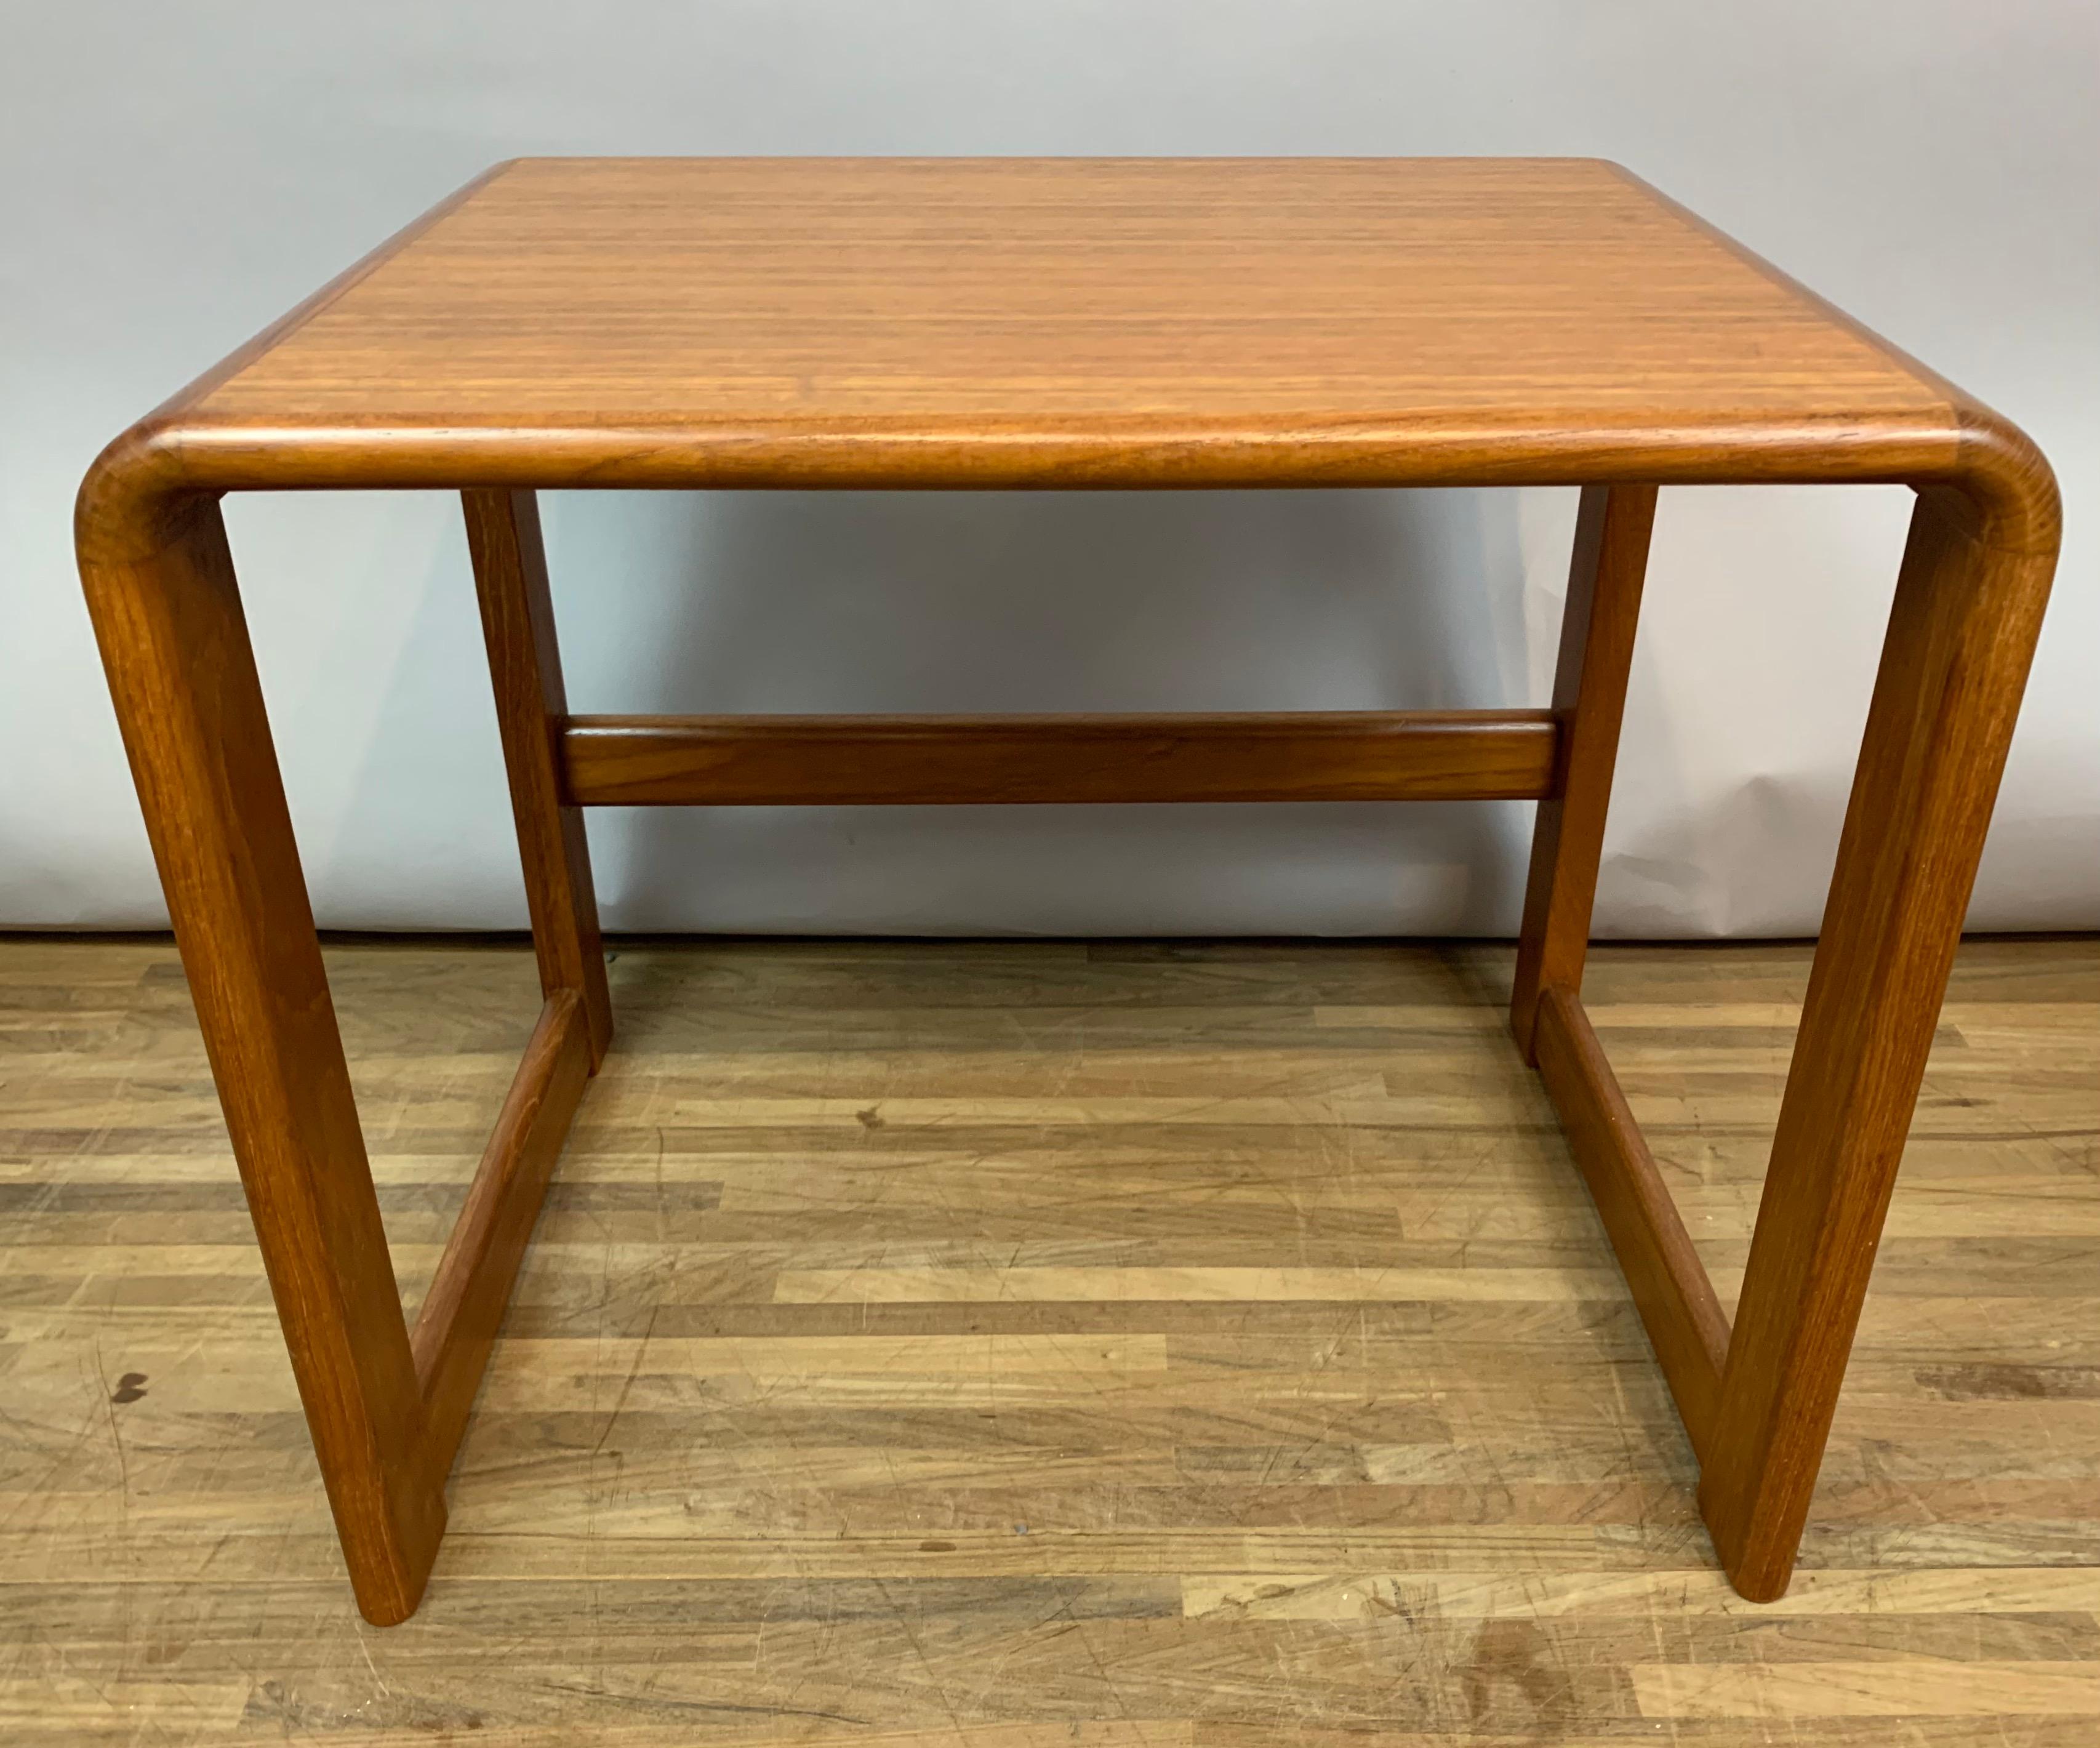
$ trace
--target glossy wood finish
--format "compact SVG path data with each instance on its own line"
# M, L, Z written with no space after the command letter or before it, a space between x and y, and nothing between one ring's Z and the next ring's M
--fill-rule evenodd
M2041 523L2053 514L2032 445L2014 429L1613 166L1587 160L518 160L473 185L114 445L89 483L90 506L155 492L305 486L1196 485L1813 479L1955 480Z
M578 805L971 804L1179 801L1290 801L1539 797L1555 787L1559 727L1550 712L1321 713L1168 716L570 717L560 740L566 795Z
M1561 986L1552 985L1537 1004L1534 1056L1544 1084L1562 1116L1570 1152L1584 1176L1670 1389L1693 1450L1703 1463L1714 1460L1730 1325L1652 1154L1582 1004Z
M373 1621L399 1621L414 1609L446 1521L443 1496L421 1464L424 1420L407 1335L218 504L190 498L137 527L124 555L101 554L83 567L91 614L265 1266L360 1607Z
M1777 1133L1728 1371L1717 1460L1701 1490L1718 1547L1745 1595L1768 1599L1785 1591L1871 1270L2047 595L2056 550L2053 539L2038 549L1948 492L1921 496L1913 519Z
M560 741L567 708L536 501L529 491L469 491L463 503L511 795L533 936L540 965L543 995L573 993L580 1004L590 1071L596 1072L613 1032L594 890L582 816L562 796Z
M1581 984L1657 498L1652 487L1587 487L1578 514L1551 704L1563 731L1554 791L1541 801L1535 824L1511 1004L1511 1029L1528 1060L1537 1061L1533 1036L1541 990L1551 985L1576 991Z
M410 1340L427 1422L421 1463L440 1484L449 1472L549 1180L591 1070L588 1023L579 995L564 989L547 1000L417 1316Z
M178 960L165 939L0 938L0 1702L14 1742L99 1748L148 1742L850 1745L854 1748L1444 1748L1676 1741L1703 1748L2090 1748L2100 1717L2100 939L1969 942L1959 953L1794 1582L1780 1603L1745 1604L1715 1565L1694 1501L1700 1470L1544 1096L1507 1038L1507 947L1480 943L615 942L620 1041L589 1091L553 1185L451 1486L452 1524L419 1614L377 1632L354 1609ZM1586 1008L1725 1302L1736 1295L1810 967L1805 945L1599 946L1587 968ZM390 938L325 949L396 1265L411 1304L424 1294L539 1001L528 947Z
M1895 420L1930 414L1943 398L1868 340L1750 267L1614 166L1577 160L719 160L520 161L196 404L199 418L502 429L560 422L806 435L818 423L1011 424L1015 434L1058 435L1073 419L1162 414L1248 440L1282 419L1355 424L1425 412L1606 426L1626 416L1709 423L1846 413Z
M1310 798L1361 793L1538 794L1545 800L1511 1017L1571 1131L1709 1467L1703 1497L1723 1561L1747 1596L1776 1596L1793 1561L2055 558L2058 504L2048 466L2023 434L1617 167L1585 161L527 161L497 166L110 445L83 483L77 529L83 576L363 1607L381 1622L412 1608L443 1523L442 1475L569 1097L572 1014L596 1064L611 1030L578 806L602 801ZM1066 724L574 720L566 713L533 490L624 486L1349 486L1574 483L1586 489L1554 709L1468 722L1111 719ZM1714 1402L1720 1317L1583 1014L1583 951L1656 489L1665 483L1904 481L1921 493L1743 1303ZM223 491L355 486L463 489L549 1017L499 1134L415 1383L214 501Z

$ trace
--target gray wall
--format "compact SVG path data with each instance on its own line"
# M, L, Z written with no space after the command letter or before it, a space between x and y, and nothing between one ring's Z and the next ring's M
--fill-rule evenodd
M2063 570L1972 922L1988 928L2100 925L2100 600L2093 530L2100 470L2100 10L2081 0L1419 4L1410 0L637 3L29 4L5 0L0 215L0 924L157 924L161 905L70 563L70 496L102 441L412 214L493 159L520 152L1586 153L1620 158L2026 424L2055 460L2068 507ZM545 506L573 699L580 709L914 709L1458 706L1539 700L1550 670L1573 501L1538 493L552 497ZM1507 931L1513 924L1528 806L602 813L591 822L607 920L614 927L941 931ZM1601 928L1625 934L1806 933L1815 926L1907 511L1900 490L1764 489L1665 494L1600 901ZM228 515L319 913L338 925L511 925L523 916L456 503L441 497L236 500Z

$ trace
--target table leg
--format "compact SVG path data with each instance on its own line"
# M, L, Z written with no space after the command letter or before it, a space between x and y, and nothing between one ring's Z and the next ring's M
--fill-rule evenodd
M600 1065L612 1030L609 994L580 810L564 802L558 750L567 711L534 497L529 491L471 490L462 494L545 1001L542 1013L410 1335L428 1422L427 1463L438 1472L449 1472L502 1321L550 1178L586 1081Z
M82 577L155 855L298 1387L360 1609L382 1625L406 1618L420 1598L445 1523L443 1481L421 1461L424 1419L411 1352L219 510L215 497L142 498L116 523L82 524Z
M593 1073L602 1061L613 1031L611 1004L581 808L563 803L558 748L567 711L536 496L532 491L469 489L462 496L544 995L573 991L583 1005Z
M1511 999L1511 1027L1528 1061L1537 1062L1534 1035L1541 992L1553 986L1578 992L1586 956L1605 823L1657 498L1653 486L1585 487L1579 510L1552 701L1562 726L1562 752L1556 794L1539 802Z
M1755 1600L1783 1595L1792 1570L1986 832L2054 567L2054 530L2019 545L2000 544L1973 504L1950 489L1922 492L1912 522L1780 1114L1727 1358L1714 1457L1701 1478L1701 1500L1720 1557L1740 1591Z

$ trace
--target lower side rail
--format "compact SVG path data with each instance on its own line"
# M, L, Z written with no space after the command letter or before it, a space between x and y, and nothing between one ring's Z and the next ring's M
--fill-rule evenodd
M449 1472L552 1172L590 1072L585 1013L576 992L563 990L547 999L411 1333L411 1344L426 1418L423 1460L438 1485Z
M1535 1037L1538 1065L1548 1093L1562 1117L1568 1143L1612 1244L1694 1449L1703 1465L1711 1457L1730 1335L1729 1322L1578 999L1567 988L1553 985L1541 994Z

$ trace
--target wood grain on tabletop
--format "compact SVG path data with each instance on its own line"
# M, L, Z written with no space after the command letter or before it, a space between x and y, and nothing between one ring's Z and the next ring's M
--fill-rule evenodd
M1617 165L1578 159L544 159L503 163L433 209L171 400L104 457L82 497L83 544L121 545L156 494L298 486L1204 485L1816 479L1944 480L1974 492L2014 541L2048 538L2047 466L2017 429Z
M165 942L0 941L1 1716L24 1742L354 1737L359 1742L857 1740L1013 1745L1467 1741L1923 1741L2084 1748L2100 1718L2099 941L1972 942L1958 960L1793 1587L1762 1608L1732 1593L1699 1524L1692 1456L1556 1122L1506 1033L1507 948L1344 944L615 943L620 1039L579 1112L450 1490L451 1526L421 1612L384 1633L359 1622L178 960ZM1583 996L1724 1302L1735 1297L1808 966L1803 947L1600 949ZM332 946L327 959L404 1292L420 1297L540 1004L527 947L407 942Z
M566 417L1043 417L1161 411L1215 417L1312 411L1335 417L1510 407L1532 417L1626 412L1928 414L1945 395L1806 298L1772 280L1609 166L1575 160L859 160L708 158L517 161L198 404L200 414L312 422L330 416L527 423Z

